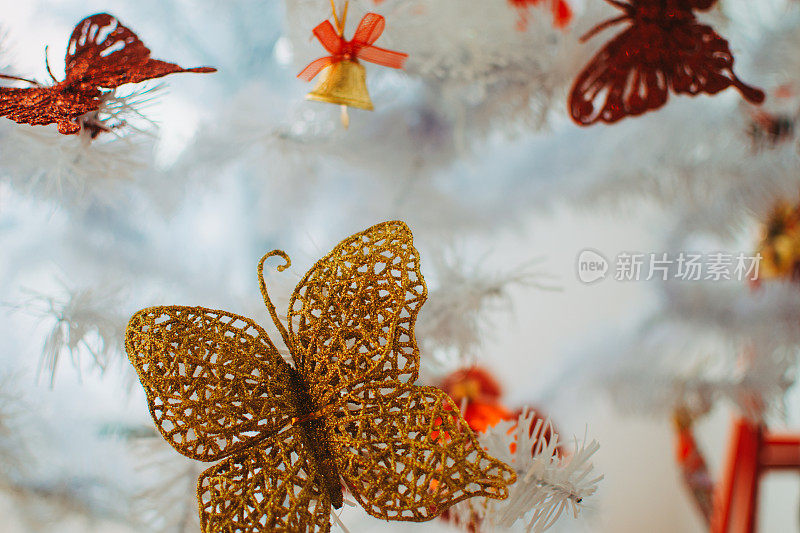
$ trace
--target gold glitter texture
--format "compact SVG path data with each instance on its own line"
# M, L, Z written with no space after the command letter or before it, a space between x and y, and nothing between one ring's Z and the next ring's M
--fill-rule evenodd
M795 281L800 280L800 204L791 204L782 200L773 207L764 226L761 241L758 246L757 252L762 256L759 273L759 279L772 279L777 278Z
M159 307L142 310L133 316L126 332L126 349L145 389L151 414L164 438L185 455L202 461L222 461L204 472L197 486L203 532L330 531L330 507L340 508L343 501L341 480L369 514L386 520L429 521L455 503L477 495L504 499L516 477L509 467L485 453L448 395L439 389L414 385L419 373L419 353L414 336L415 318L427 295L411 233L404 223L396 221L379 224L342 241L304 276L290 299L288 328L281 323L263 280L263 265L268 258L278 256L289 266L289 257L279 250L262 257L258 270L264 302L296 364L296 369L283 360L264 329L245 317L198 307Z

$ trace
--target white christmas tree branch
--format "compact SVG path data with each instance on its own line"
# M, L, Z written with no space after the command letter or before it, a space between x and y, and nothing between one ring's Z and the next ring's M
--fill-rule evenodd
M78 289L72 289L65 287L60 295L48 295L33 291L28 291L29 297L27 301L17 306L51 324L49 333L45 337L39 371L48 374L52 385L59 361L63 354L69 355L75 365L80 369L81 354L87 354L91 356L92 363L102 371L106 368L112 355L118 353L122 346L127 318L122 313L120 291L111 287L100 286Z
M434 256L435 276L438 281L436 288L430 291L423 313L424 317L417 327L418 336L424 348L423 353L434 354L438 361L446 366L449 359L453 359L453 365L460 367L470 364L477 356L483 341L491 329L492 323L489 317L495 311L510 311L511 303L509 290L516 286L546 290L556 290L555 285L548 283L550 276L533 268L534 262L503 271L493 272L481 267L467 267L467 262L450 260Z
M515 420L501 422L479 435L480 441L491 455L511 466L517 472L517 481L509 489L508 499L500 501L485 499L478 502L468 501L456 506L456 522L467 523L478 529L489 527L509 528L520 520L527 531L542 532L555 524L565 510L570 510L575 518L587 498L594 494L603 476L598 475L590 461L600 447L597 441L577 441L573 454L563 454L560 449L559 438L549 420L537 419L532 411L526 410Z

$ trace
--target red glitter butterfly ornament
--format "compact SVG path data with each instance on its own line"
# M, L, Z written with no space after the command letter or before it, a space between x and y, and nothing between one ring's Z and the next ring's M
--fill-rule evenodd
M627 116L635 116L662 107L667 101L670 89L677 94L714 94L733 86L751 103L762 103L765 97L762 90L744 84L733 72L734 59L727 41L716 33L713 28L697 21L694 10L708 10L717 0L605 0L625 13L620 16L603 22L581 39L585 41L606 28L621 22L629 22L630 26L603 47L577 77L571 90L569 101L571 116L579 125L587 126L599 121L613 123Z
M100 109L110 91L124 84L136 83L174 73L188 72L201 73L216 72L215 68L205 67L185 69L175 64L149 58L150 51L133 32L124 26L112 15L102 13L87 17L77 24L70 38L66 53L65 80L58 82L53 76L54 86L44 86L31 80L1 74L2 78L23 81L33 84L32 88L0 88L0 115L22 124L41 125L57 124L58 131L63 134L75 134L80 132L83 125L82 116L96 112ZM99 123L87 121L85 126L91 129L92 138L105 128Z

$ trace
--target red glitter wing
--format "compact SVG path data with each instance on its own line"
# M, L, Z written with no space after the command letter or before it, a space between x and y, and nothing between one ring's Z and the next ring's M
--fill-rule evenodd
M151 52L132 31L124 26L112 15L101 13L86 18L77 24L72 34L68 45L66 59L66 83L86 84L93 87L114 88L127 83L135 83L175 73L186 72L206 73L217 71L209 67L185 69L175 64L149 58Z
M63 134L72 134L80 132L80 127L73 119L98 108L98 95L61 92L57 87L37 87L24 89L18 88L0 88L0 115L22 124L40 125L57 124L59 132Z
M688 27L686 32L676 36L692 46L687 46L679 51L679 59L672 64L673 71L671 77L673 91L677 93L697 94L702 92L710 94L714 94L730 87L735 87L745 99L753 103L762 103L766 97L763 91L743 83L733 72L734 59L726 40L720 36L708 25L694 23Z
M175 64L151 59L150 52L132 31L121 25L117 19L108 14L97 14L82 20L73 31L68 46L66 60L66 79L51 87L15 88L0 88L0 114L18 123L37 125L57 124L61 134L74 134L80 131L79 117L100 108L102 89L112 89L127 83L135 83L173 73L186 72L213 72L217 69L207 67L184 69Z
M738 89L747 100L757 104L765 100L763 92L740 81L732 71L734 60L727 42L710 27L691 20L667 30L656 24L634 24L604 46L578 76L570 92L569 105L573 120L582 125L589 125L598 121L613 123L627 116L635 116L661 107L667 102L669 88L679 94L714 94L732 86ZM695 0L694 5L707 5L707 1Z
M686 0L692 9L701 10L701 11L709 9L716 4L718 0Z
M657 66L644 61L644 52L640 44L645 36L642 28L634 25L617 36L599 51L574 82L570 95L569 104L572 118L581 125L589 125L599 121L612 123L630 115L638 115L664 105L668 97L668 87L665 73Z
M652 7L667 11L675 10L686 11L698 10L703 11L708 10L716 4L719 0L627 0L627 4L634 9L639 9L643 7ZM624 8L625 4L625 0L605 0L609 3L619 8Z

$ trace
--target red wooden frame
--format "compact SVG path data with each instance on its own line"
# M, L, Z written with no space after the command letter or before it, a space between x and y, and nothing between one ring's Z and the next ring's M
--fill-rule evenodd
M735 420L728 454L724 467L723 478L715 493L715 506L710 528L711 533L754 533L758 498L759 479L762 473L773 470L800 470L800 434L791 435L770 433L762 426L743 419Z

